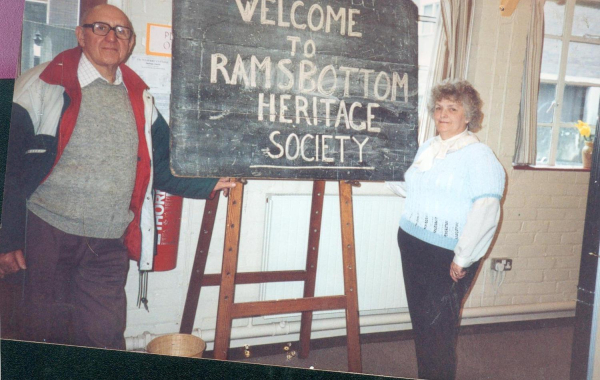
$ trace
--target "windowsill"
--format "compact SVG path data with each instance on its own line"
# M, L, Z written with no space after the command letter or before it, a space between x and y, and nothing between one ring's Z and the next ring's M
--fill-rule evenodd
M590 172L590 169L586 169L582 167L564 166L556 166L534 165L513 165L513 169L518 170L523 170L546 171L557 171L580 172Z

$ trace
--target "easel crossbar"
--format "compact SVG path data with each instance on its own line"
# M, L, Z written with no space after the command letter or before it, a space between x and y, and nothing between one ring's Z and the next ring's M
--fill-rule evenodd
M296 270L294 271L281 271L259 272L240 272L236 273L235 282L236 285L243 284L251 284L275 282L306 281L307 272L304 270ZM202 286L219 286L221 283L222 275L220 274L206 274L202 280Z
M345 295L335 296L318 297L283 300L263 301L240 303L236 303L232 305L232 318L239 318L290 313L308 311L346 309L347 298Z

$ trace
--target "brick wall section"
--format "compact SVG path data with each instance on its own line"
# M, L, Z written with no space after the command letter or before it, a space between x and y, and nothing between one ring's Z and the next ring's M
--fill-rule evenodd
M561 171L525 171L512 168L525 51L530 12L530 2L521 2L511 18L501 17L495 2L475 1L475 20L469 74L468 78L481 93L484 103L485 119L479 137L494 150L507 172L507 184L500 227L494 243L467 303L466 307L493 306L570 301L575 300L581 250L589 174ZM494 272L490 270L490 258L504 257L513 259L513 269L506 273L501 285L501 278L494 278Z

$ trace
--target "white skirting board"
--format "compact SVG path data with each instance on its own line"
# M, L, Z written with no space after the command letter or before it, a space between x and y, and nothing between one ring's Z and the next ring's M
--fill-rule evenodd
M463 311L461 325L469 325L497 323L571 317L575 316L575 302L564 302L470 308ZM248 346L298 341L299 337L299 322L289 322L281 321L268 324L237 327L232 328L230 348ZM361 334L405 330L411 329L410 320L408 312L360 316ZM311 339L325 338L345 335L345 318L327 318L313 321ZM137 351L144 350L148 343L157 336L146 331L146 333L126 338L126 346L128 351ZM200 337L207 342L207 350L213 350L215 331L195 329L192 333Z

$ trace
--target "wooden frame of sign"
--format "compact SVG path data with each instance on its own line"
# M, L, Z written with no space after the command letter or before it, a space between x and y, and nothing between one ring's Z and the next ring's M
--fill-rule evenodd
M186 177L216 177L314 180L307 263L304 271L237 273L243 188L241 181L231 193L228 204L222 274L204 275L217 200L207 201L201 232L180 331L188 333L192 331L201 286L220 285L214 355L218 359L227 359L232 319L261 315L302 312L300 357L308 356L312 311L342 309L346 310L349 370L361 373L356 270L355 261L351 181L402 180L417 150L417 106L418 82L417 9L412 0L230 0L217 2L205 0L175 0L173 12L174 25L171 115L171 167L175 175ZM341 296L314 297L323 195L326 180L339 180L345 291ZM235 284L304 280L304 299L237 303L233 302Z

